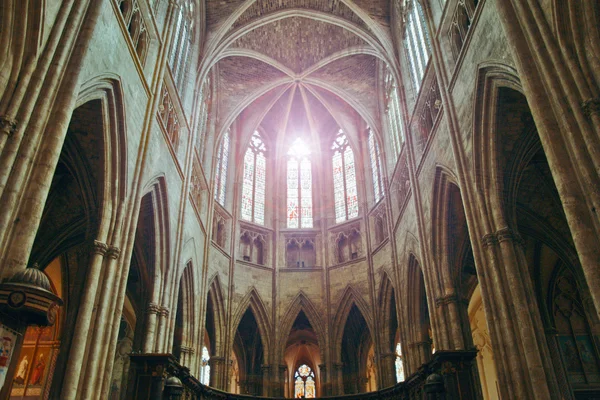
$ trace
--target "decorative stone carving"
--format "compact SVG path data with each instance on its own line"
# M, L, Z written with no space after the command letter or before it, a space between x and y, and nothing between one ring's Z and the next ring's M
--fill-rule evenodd
M286 265L291 268L307 268L314 267L316 263L316 254L315 237L306 237L300 236L298 237L291 237L286 239Z
M149 303L147 308L146 310L146 314L159 314L160 312L161 307L158 305L154 303Z
M590 117L594 115L599 115L600 113L600 98L593 98L585 100L582 104L582 109L584 113L587 117Z
M17 128L17 121L7 116L3 115L4 116L0 116L0 132L4 133L5 134L9 137L13 135L16 132Z
M268 235L266 231L262 232L249 226L243 225L241 227L241 233L239 243L239 251L240 257L243 261L250 262L261 265L265 265L267 258L267 251Z
M108 250L108 245L102 242L98 241L95 240L92 245L92 250L93 254L98 255L105 256Z
M363 250L362 239L360 228L360 224L354 224L347 226L341 231L335 232L333 258L334 256L333 264L340 264L360 258L364 256Z

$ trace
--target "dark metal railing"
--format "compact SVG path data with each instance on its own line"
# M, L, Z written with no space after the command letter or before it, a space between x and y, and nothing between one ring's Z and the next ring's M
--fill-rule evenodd
M359 400L468 400L482 398L474 361L477 351L437 351L430 362L425 364L405 381L379 391L359 394L322 397L322 399ZM181 366L171 354L131 354L131 363L133 376L127 398L136 399L165 400L232 400L283 399L274 397L270 398L228 393L201 384L186 367Z

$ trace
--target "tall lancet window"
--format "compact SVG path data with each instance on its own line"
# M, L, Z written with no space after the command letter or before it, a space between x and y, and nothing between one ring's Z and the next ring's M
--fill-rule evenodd
M393 144L394 156L394 161L396 161L403 143L404 143L405 139L402 121L401 111L397 86L390 70L386 68L385 81L386 109L388 126Z
M379 145L371 128L368 126L368 135L369 151L371 164L374 193L375 202L379 202L383 198L384 194L384 184L383 184L381 156L380 152Z
M215 199L223 206L225 207L227 174L230 148L230 129L228 129L223 137L221 145L219 148L217 156L217 161L215 175Z
M183 83L188 70L193 38L194 14L194 3L191 1L185 1L179 7L177 15L173 41L169 57L169 63L173 79L180 93L180 97L183 97L182 94Z
M310 155L310 149L302 139L298 138L292 145L288 151L287 172L287 228L313 228L312 197L312 177Z
M419 90L429 58L430 46L430 41L423 10L419 2L413 0L407 13L405 22L404 43L414 87L416 93Z
M242 219L264 225L265 203L265 192L266 158L265 156L266 148L258 132L254 132L244 158L244 167L241 214Z
M333 164L333 178L336 224L358 216L358 206L357 191L356 174L354 156L348 140L344 132L340 129L335 139L331 148L333 152L332 162Z
M295 390L294 397L297 398L316 398L315 381L315 377L314 373L308 365L304 364L299 367L296 371L294 375L294 386Z

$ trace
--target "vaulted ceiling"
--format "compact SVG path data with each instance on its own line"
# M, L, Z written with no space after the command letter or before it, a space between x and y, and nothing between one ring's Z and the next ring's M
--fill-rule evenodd
M379 66L394 59L390 30L390 0L206 0L206 37L203 60L203 72L213 70L218 94L218 132L222 132L237 119L242 120L246 136L259 127L271 135L303 131L318 135L336 131L339 126L349 132L362 122L379 129L377 83Z

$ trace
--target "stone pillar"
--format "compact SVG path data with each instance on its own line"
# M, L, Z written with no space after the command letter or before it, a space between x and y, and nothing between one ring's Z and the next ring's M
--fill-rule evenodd
M143 347L143 352L148 353L154 352L155 335L156 335L158 315L160 314L161 310L160 306L156 304L151 302L148 306L146 310L147 317L146 324L146 330Z
M482 266L482 297L484 301L486 317L494 345L500 384L499 389L503 398L557 398L553 394L559 392L543 331L543 325L535 297L535 292L521 245L522 241L518 234L506 227L483 237L486 265Z
M181 346L181 349L180 364L185 367L189 368L193 357L195 353L195 348L187 346Z
M65 376L61 394L61 398L68 399L74 399L77 395L79 391L79 381L80 375L83 369L83 363L89 336L89 328L92 322L92 318L103 261L108 249L106 244L95 240L92 246L92 254L90 260L90 265L80 303L76 320L68 359L65 371Z
M332 392L330 395L340 395L344 394L343 375L343 363L332 363L333 370L331 376L331 383L330 381Z
M385 353L380 356L378 366L378 371L381 377L380 382L382 382L383 387L378 389L386 388L397 384L395 367L396 355L395 353Z
M272 395L273 388L273 384L271 380L271 373L272 369L271 365L261 365L262 377L262 392L261 396L263 396L268 397Z
M427 363L431 358L431 351L432 353L431 345L431 341L427 340L413 343L408 346L411 351L412 355L411 372L417 371L422 365Z
M287 365L283 364L278 364L273 366L273 386L271 394L272 397L285 397L285 377L287 369Z
M331 384L331 380L327 373L328 372L326 364L318 364L319 370L320 392L321 393L317 393L317 397L322 397L330 395L332 391Z
M164 345L166 337L166 331L168 327L170 310L166 307L160 307L160 310L158 314L158 327L156 336L154 342L154 352L162 353L171 349L164 349Z
M227 381L226 361L224 357L212 356L208 361L210 368L210 386L220 390L227 390L225 384Z

